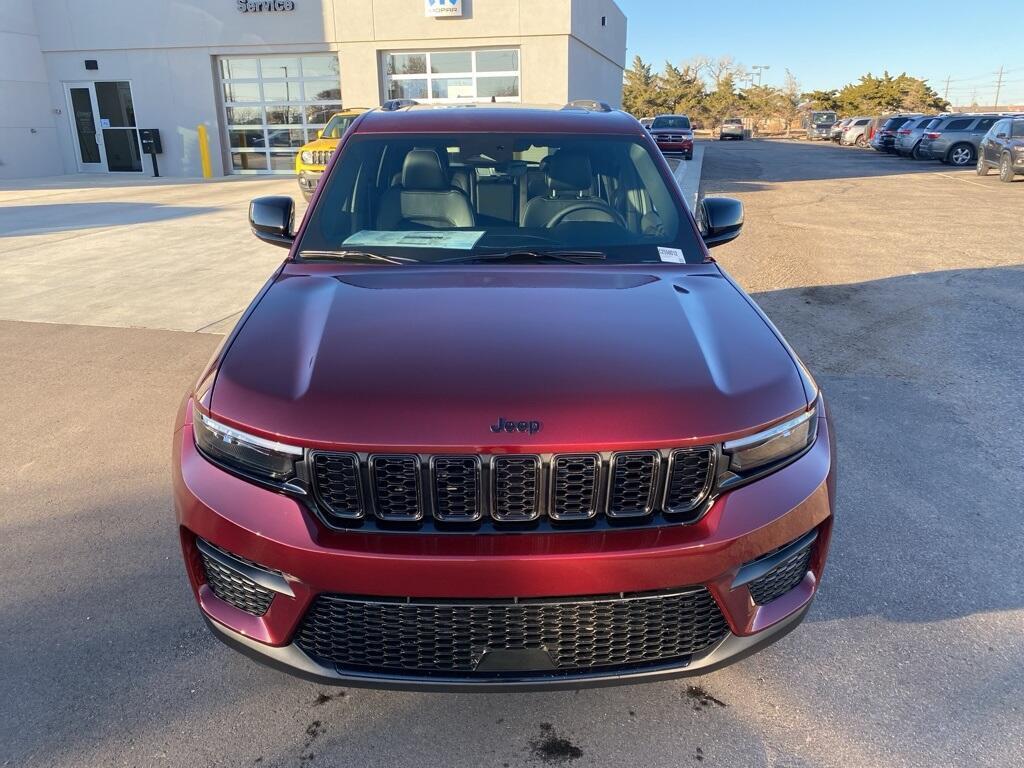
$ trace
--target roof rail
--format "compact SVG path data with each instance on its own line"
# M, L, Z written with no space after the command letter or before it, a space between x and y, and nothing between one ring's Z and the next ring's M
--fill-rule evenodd
M576 110L581 110L597 112L610 112L615 111L608 103L591 99L578 99L567 102L561 109Z
M396 111L402 108L416 105L419 103L412 99L391 99L386 101L382 104L380 109L383 111Z

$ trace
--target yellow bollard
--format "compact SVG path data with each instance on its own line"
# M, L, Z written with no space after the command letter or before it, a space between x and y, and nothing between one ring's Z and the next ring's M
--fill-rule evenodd
M203 178L208 179L212 178L212 170L210 158L207 130L204 124L197 125L197 132L201 162Z

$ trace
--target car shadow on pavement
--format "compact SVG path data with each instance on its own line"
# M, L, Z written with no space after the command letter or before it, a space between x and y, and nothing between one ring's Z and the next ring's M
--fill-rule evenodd
M895 622L932 622L1024 608L1024 567L1018 553L1024 530L1020 499L1024 497L1024 477L1019 468L1024 450L1024 396L1020 386L1024 344L1024 266L925 273L852 284L819 286L766 292L753 295L815 374L829 401L836 426L839 471L836 527L822 592L808 619L812 622L873 615Z
M31 205L11 205L0 207L0 238L140 224L198 216L219 211L219 207L178 206L149 203L114 202L84 202L78 203Z

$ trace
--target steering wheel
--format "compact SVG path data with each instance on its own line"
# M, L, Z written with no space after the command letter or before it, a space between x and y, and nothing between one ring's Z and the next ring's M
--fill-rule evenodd
M546 228L554 228L563 222L565 218L574 213L585 210L590 210L597 211L606 215L611 221L624 229L628 228L625 220L619 212L595 202L585 201L581 201L560 211L551 218L546 225Z

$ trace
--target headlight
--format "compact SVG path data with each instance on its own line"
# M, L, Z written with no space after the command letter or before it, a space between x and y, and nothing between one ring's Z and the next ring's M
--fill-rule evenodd
M193 410L193 429L197 447L212 460L243 472L282 483L295 475L294 462L304 454L301 448L247 434L223 424L201 413L197 408Z
M313 156L311 151L302 151L300 155L302 163L308 165L313 164Z
M817 431L817 410L813 408L799 416L765 430L759 433L723 443L723 453L728 459L728 471L742 474L786 459L802 451L812 443Z

